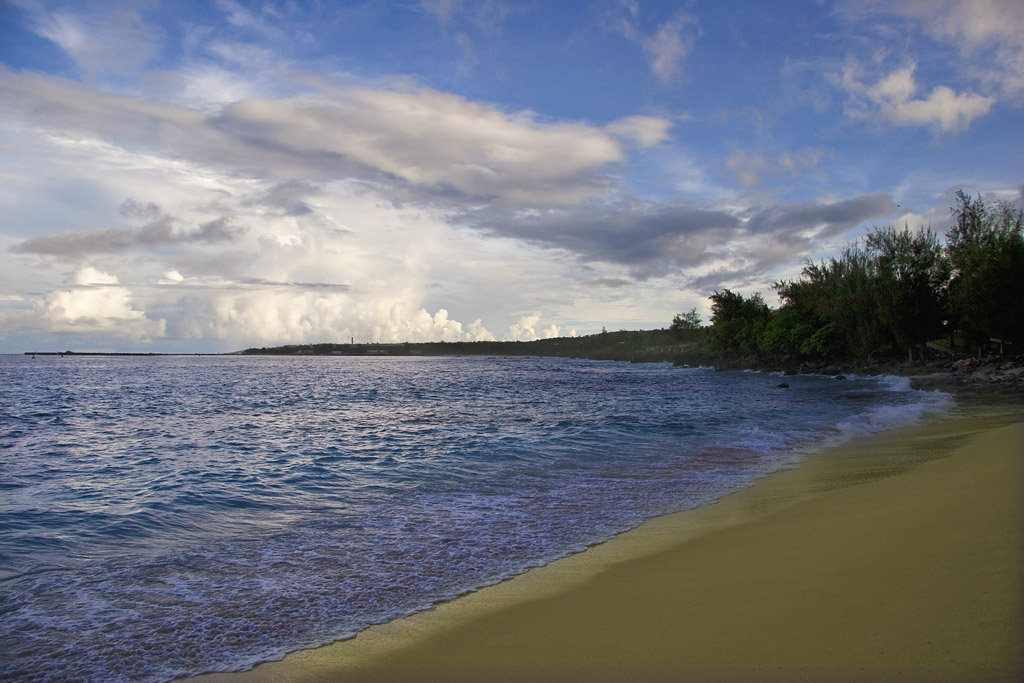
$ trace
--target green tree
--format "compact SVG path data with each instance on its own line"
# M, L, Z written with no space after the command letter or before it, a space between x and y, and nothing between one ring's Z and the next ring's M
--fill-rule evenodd
M946 312L945 301L950 272L950 265L938 236L929 229L912 232L906 224L901 231L891 227L875 228L866 236L866 249L873 266L874 288L874 314L879 324L879 332L887 343L913 360L913 349L941 335Z
M818 263L808 262L797 280L776 282L773 286L783 304L772 312L757 293L748 299L727 289L712 296L712 342L718 352L733 355L741 353L777 359L868 360L876 355L905 354L913 361L915 350L949 329L957 329L962 340L980 352L996 339L1002 348L1009 341L1017 353L1024 345L1024 211L1001 200L989 205L960 191L952 210L957 224L948 232L945 246L931 229L872 228L862 242L851 244L837 257Z
M950 209L956 218L956 225L947 232L946 241L953 274L950 286L950 318L969 347L983 350L994 339L1013 342L1017 350L1024 341L1024 217L1021 209L1000 200L987 207L979 195L975 200L961 190L956 193L956 205Z
M731 354L741 353L758 356L762 346L761 339L771 317L771 309L765 304L759 292L745 299L742 294L726 289L721 292L716 291L710 298L711 304L712 339L715 347L721 351Z
M878 299L876 265L868 252L854 244L845 248L841 255L819 263L807 262L799 280L774 283L774 287L783 303L783 309L790 309L796 312L796 320L800 322L799 335L791 341L795 346L798 341L800 355L809 358L833 359L868 358L882 346L876 312Z
M702 320L695 307L688 312L677 314L672 321L669 329L675 337L680 338L690 331L700 329Z
M804 319L794 306L782 306L772 314L765 327L759 341L760 356L782 362L795 360L805 356L815 356L819 354L803 350L804 342L815 333L817 328L811 323Z

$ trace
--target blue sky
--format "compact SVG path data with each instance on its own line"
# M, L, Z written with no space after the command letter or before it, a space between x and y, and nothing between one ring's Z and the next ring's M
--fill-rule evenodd
M344 2L64 2L0 0L0 351L53 350L218 351L289 342L518 339L666 326L677 311L705 308L713 290L761 291L772 302L771 282L797 276L806 260L826 258L876 225L947 228L955 190L1020 204L1024 195L1024 4L1013 0L733 2L423 0Z

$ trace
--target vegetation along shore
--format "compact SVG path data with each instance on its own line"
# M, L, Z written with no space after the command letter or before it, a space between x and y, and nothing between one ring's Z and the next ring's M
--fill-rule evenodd
M248 348L235 353L247 355L433 356L454 355L545 356L713 366L719 369L757 369L787 372L898 374L912 376L915 386L963 391L980 390L1015 396L1024 395L1024 211L1000 200L989 205L960 191L951 210L956 221L943 240L930 229L874 228L863 241L849 245L839 256L819 263L807 262L799 279L773 283L781 305L772 309L759 291L748 296L727 289L710 295L711 323L707 326L695 309L676 315L667 329L607 332L577 337L559 337L526 342L320 343Z

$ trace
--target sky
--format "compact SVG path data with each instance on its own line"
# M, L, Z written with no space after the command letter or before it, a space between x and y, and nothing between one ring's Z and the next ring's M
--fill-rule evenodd
M0 0L0 351L218 352L291 343L516 340L667 327L675 314L695 308L707 318L708 295L726 288L776 301L771 283L798 277L804 264L833 256L875 227L947 230L955 191L1024 205L1024 3L1014 0L699 1L609 0L117 1Z

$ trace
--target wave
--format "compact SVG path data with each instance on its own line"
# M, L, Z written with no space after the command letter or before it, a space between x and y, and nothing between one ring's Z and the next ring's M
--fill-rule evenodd
M878 432L912 426L922 423L925 419L946 413L956 405L952 395L945 392L912 389L910 378L901 376L885 375L876 378L882 391L903 395L905 403L880 405L874 406L839 422L837 426L839 433L838 439L845 440Z

